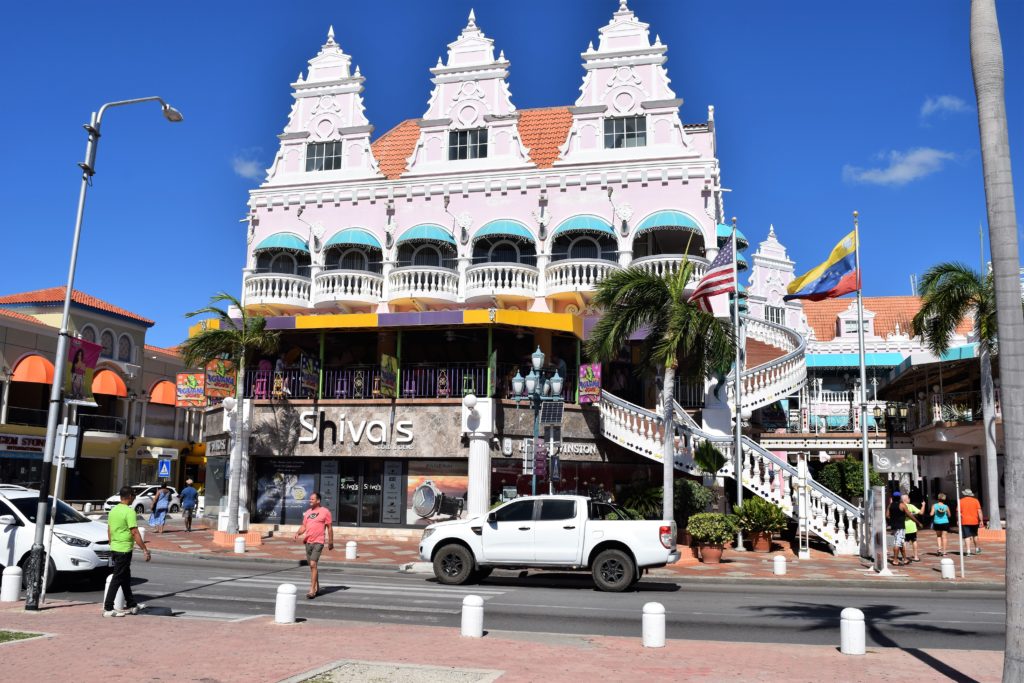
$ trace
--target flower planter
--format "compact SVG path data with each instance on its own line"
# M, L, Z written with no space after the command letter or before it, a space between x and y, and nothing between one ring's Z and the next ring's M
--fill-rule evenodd
M699 546L701 561L706 564L719 564L724 550L723 545L710 545L700 544Z
M769 532L753 532L751 535L751 551L767 553L771 551L772 539L772 534Z

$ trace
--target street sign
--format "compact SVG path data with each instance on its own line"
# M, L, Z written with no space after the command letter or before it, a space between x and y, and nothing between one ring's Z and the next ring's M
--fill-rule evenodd
M876 448L872 450L873 464L875 470L885 473L914 473L914 455L912 449L886 449Z
M532 476L534 472L533 444L531 439L523 439L522 443L523 461L523 474L527 476Z
M543 438L538 438L534 466L535 473L537 477L542 479L547 476L548 464L548 458L547 445Z
M560 457L554 454L551 458L551 474L550 479L554 482L558 482L561 480L560 469Z
M162 458L158 460L157 474L157 478L162 479L169 479L171 476L171 459Z
M63 466L72 469L75 467L79 446L79 425L60 425L58 429L64 435L62 459Z

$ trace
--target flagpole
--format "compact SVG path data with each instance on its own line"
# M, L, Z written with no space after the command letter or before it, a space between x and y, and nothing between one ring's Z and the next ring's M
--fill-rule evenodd
M858 211L853 211L853 217L855 240L855 261L857 276L857 298L860 387L859 404L862 447L863 491L862 502L861 537L861 555L865 557L869 556L868 539L868 516L867 503L870 484L866 389L866 374L862 274L860 259L860 247Z
M735 429L735 459L734 470L736 485L736 506L743 504L742 455L742 403L741 399L742 341L739 306L740 290L738 276L737 219L732 217L732 247L734 290L733 301L733 317L736 346L734 384L735 407L734 411ZM742 530L738 530L735 550L744 551Z

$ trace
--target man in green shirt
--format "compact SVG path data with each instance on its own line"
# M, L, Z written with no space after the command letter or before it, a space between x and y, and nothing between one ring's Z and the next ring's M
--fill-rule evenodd
M135 496L132 487L124 486L119 491L120 503L112 508L108 515L108 537L110 545L113 569L112 576L104 601L103 617L122 617L128 614L138 614L146 607L136 602L131 590L131 563L133 546L136 542L144 552L144 558L147 563L152 558L137 527L136 513L132 505ZM114 610L115 597L119 589L123 592L127 611Z

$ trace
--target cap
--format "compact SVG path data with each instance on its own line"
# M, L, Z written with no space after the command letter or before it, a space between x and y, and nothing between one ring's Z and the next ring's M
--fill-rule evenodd
M962 495L966 497L973 497L974 495L973 491L969 488L965 488L962 492Z

